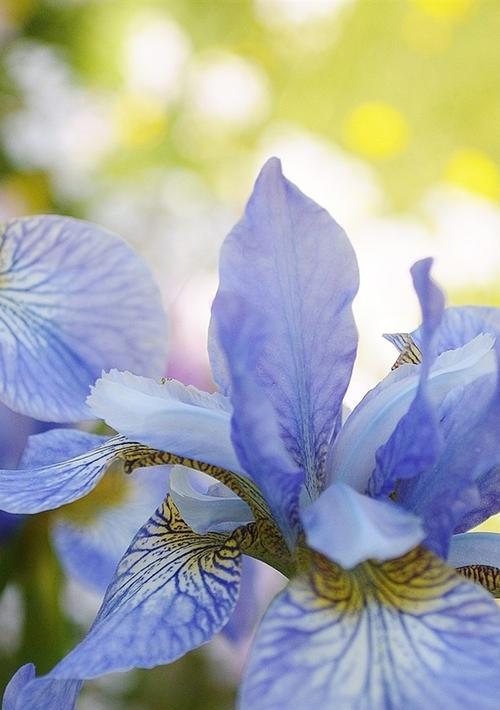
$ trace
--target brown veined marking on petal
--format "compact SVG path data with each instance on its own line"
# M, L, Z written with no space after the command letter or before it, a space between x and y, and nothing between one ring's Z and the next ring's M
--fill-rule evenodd
M266 518L260 518L253 522L238 528L232 533L232 537L238 544L242 552L269 565L289 578L295 573L295 563L281 534L273 522Z
M400 354L390 370L394 370L405 364L420 364L422 361L422 353L409 333L401 333L397 335L397 339L392 340L400 350Z
M454 570L446 566L441 559L422 547L418 547L399 558L384 562L369 560L350 570L346 570L332 562L319 553L309 550L302 550L301 569L306 569L312 586L317 596L317 607L335 605L342 613L357 614L373 602L404 612L417 614L425 609L427 613L433 604L439 605L440 599L457 584L457 576Z
M214 574L214 564L216 568L216 574L219 579L227 578L228 582L233 580L234 574L234 563L241 553L239 545L226 533L210 532L202 535L192 531L182 518L171 497L168 494L161 508L161 526L155 534L160 536L169 550L178 549L189 546L193 553L198 549L208 554L211 547L213 552L204 559L195 556L186 562L187 567L201 565L202 569L210 574Z
M122 460L125 473L130 473L137 468L158 465L182 465L205 474L219 481L228 487L249 505L255 517L271 517L271 512L255 485L247 478L223 468L194 459L164 451L156 450L141 444L134 443L127 449L120 452L117 458Z
M500 600L500 568L493 566L477 564L479 565L470 565L457 568L458 573L467 579L481 585L496 598Z
M244 553L268 564L289 577L296 570L289 549L273 519L270 510L258 490L252 482L240 475L220 467L187 457L152 449L146 446L134 443L130 448L120 452L119 457L123 464L124 471L129 474L136 468L154 465L182 465L201 472L212 477L225 485L248 504L255 518L255 522L239 528L232 534L234 538Z

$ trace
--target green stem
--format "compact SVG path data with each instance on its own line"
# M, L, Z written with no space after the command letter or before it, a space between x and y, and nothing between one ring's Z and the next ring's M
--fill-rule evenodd
M20 541L20 564L17 573L17 578L23 598L24 606L24 615L22 637L20 649L21 663L31 661L36 664L38 673L42 674L46 672L63 656L67 649L67 628L61 605L61 596L63 576L50 542L50 516L46 514L31 517L25 525Z

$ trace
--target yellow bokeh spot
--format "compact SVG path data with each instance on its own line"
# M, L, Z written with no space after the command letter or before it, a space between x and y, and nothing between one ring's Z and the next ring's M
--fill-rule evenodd
M474 0L413 0L413 3L424 13L436 19L447 21L460 21L468 14L474 3Z
M345 139L349 148L355 152L369 158L378 159L391 157L401 152L407 145L409 133L408 124L403 114L393 106L382 102L370 102L357 107L347 118L344 128Z
M500 172L496 164L485 154L479 150L469 149L460 149L453 154L445 170L445 178L447 182L469 191L494 200L500 199Z
M164 137L167 126L167 116L165 108L160 102L138 94L131 94L120 97L116 106L116 121L120 143L128 147L140 147L158 142Z

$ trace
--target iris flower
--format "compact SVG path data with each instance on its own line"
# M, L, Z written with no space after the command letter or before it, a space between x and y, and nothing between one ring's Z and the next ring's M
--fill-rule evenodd
M120 238L101 228L83 221L55 216L43 216L14 220L3 225L0 244L0 396L3 431L0 452L3 466L37 466L56 463L69 455L75 456L103 442L106 438L82 431L58 429L43 431L59 424L94 418L85 401L89 387L105 368L115 367L130 368L144 375L152 375L163 369L166 359L166 322L158 289L146 265ZM53 540L64 567L93 587L104 591L122 554L153 503L161 501L166 485L165 476L161 490L160 474L156 473L138 486L135 480L124 482L112 476L85 504L66 509L52 519ZM1 522L18 521L17 517L2 513ZM29 435L29 445L20 456Z
M135 536L119 564L96 619L86 638L45 677L36 678L33 665L23 666L12 679L4 698L4 709L73 708L82 681L110 672L168 663L208 641L229 621L237 601L242 555L267 562L290 580L284 590L274 599L259 628L239 695L239 707L269 710L340 707L350 709L497 708L500 695L500 612L493 597L500 592L500 549L497 536L465 532L500 509L498 347L499 311L485 308L445 308L443 295L430 276L431 260L420 261L411 269L423 322L415 333L388 336L400 350L394 369L343 421L342 404L355 359L357 334L350 305L358 289L357 259L345 234L332 218L283 176L279 160L271 159L261 171L243 217L223 243L220 265L220 286L213 305L208 347L219 392L210 395L174 381L157 381L113 369L97 381L86 404L119 433L103 444L61 464L0 475L0 506L13 512L31 512L56 507L85 495L111 466L126 471L158 463L172 466L169 495Z

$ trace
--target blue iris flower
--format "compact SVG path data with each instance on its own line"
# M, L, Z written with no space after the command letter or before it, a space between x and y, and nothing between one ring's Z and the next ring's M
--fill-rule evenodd
M351 308L358 286L357 261L346 235L332 218L282 176L280 162L272 158L263 168L243 216L222 245L219 289L213 305L208 347L219 393L207 394L174 381L157 381L114 369L97 381L86 404L119 434L65 463L0 473L0 507L13 512L34 512L56 507L86 495L110 467L127 472L156 463L171 465L170 494L135 536L119 564L96 619L86 638L46 676L36 679L31 665L20 668L3 697L5 709L73 708L82 681L110 672L167 663L208 641L229 622L237 600L243 554L267 562L290 579L272 603L259 629L239 696L240 708L303 710L311 706L383 710L406 708L497 708L500 695L500 613L492 596L500 594L500 547L497 536L465 532L500 509L500 472L498 356L499 310L482 308L445 308L443 295L430 276L431 260L419 261L411 270L422 313L422 326L413 333L388 336L400 350L395 369L342 422L342 403L356 356L357 335Z
M2 227L0 241L0 403L1 432L0 437L0 464L3 468L38 467L76 456L104 442L107 438L80 431L53 429L59 423L94 418L85 401L89 387L105 368L115 367L130 368L145 375L155 375L162 372L166 358L166 321L159 292L145 264L120 238L101 228L86 222L57 216L42 216L9 221ZM133 480L124 486L122 480L111 482L86 511L74 510L54 518L53 534L55 545L64 566L68 571L100 591L104 591L121 556L152 506L161 501L166 489L166 479L156 472L138 484ZM0 512L0 536L20 523L20 516Z

